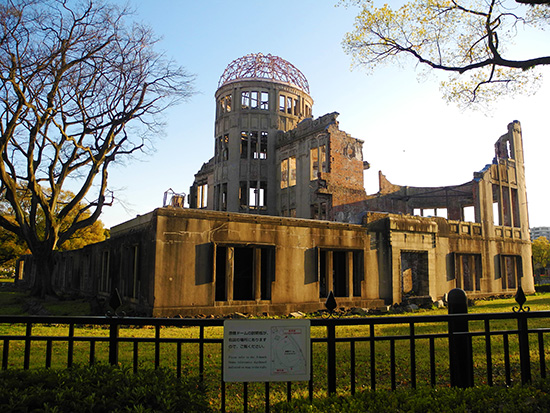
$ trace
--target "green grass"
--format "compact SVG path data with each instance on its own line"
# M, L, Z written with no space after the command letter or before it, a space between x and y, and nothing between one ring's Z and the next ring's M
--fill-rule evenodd
M205 383L211 404L219 409L221 373L221 357L219 344L205 344ZM32 332L33 336L52 336L65 337L64 341L52 341L52 369L64 369L67 365L67 346L68 326L34 325ZM370 388L370 342L357 342L355 346L356 357L354 363L356 370L355 386L358 392L367 392ZM410 339L395 341L397 387L405 392L412 388L410 372ZM344 396L350 393L351 383L349 374L351 363L349 342L337 343L337 395ZM326 399L326 343L314 343L313 374L315 399ZM377 390L385 391L390 385L389 341L376 341L375 373L377 381ZM415 353L418 390L431 389L429 379L429 339L417 340ZM449 379L447 338L436 338L434 342L436 358L436 389L446 389ZM198 344L182 344L182 377L197 377L199 369ZM476 386L486 385L485 337L475 337L473 341ZM504 350L502 336L493 336L491 341L494 364L493 369L494 385L504 386ZM513 299L477 301L468 311L473 312L503 312L512 313L512 308L517 305ZM242 409L243 384L228 382L226 390L228 412ZM177 348L175 343L163 343L160 347L161 368L175 372ZM24 340L10 340L8 369L21 369L23 364ZM155 357L154 343L139 343L138 369L149 369L154 367ZM199 338L199 329L194 327L160 328L161 338ZM248 386L250 411L261 410L264 402L264 383L252 383ZM45 341L33 341L31 348L31 368L36 369L45 366ZM409 334L409 325L376 325L375 336L405 336ZM528 297L526 305L530 306L531 311L548 310L550 306L550 293L540 293ZM336 330L337 337L364 337L369 335L368 326L338 326ZM85 364L89 363L90 343L75 341L74 346L74 364ZM519 376L517 353L517 338L511 333L509 343L510 347L512 384L517 383ZM120 328L120 337L155 338L155 328ZM446 333L446 324L426 322L415 324L415 334ZM108 337L108 329L103 327L76 326L74 334L80 336ZM119 364L130 368L133 364L133 343L121 343L119 349ZM286 383L272 383L270 388L271 402L276 403L286 399ZM4 309L24 298L19 292L1 292L0 301ZM532 365L534 378L539 377L537 337L531 334ZM97 342L95 348L96 362L108 363L108 347L106 342ZM25 325L0 325L0 335L24 335ZM294 383L292 387L293 398L307 398L307 383ZM210 327L205 329L205 337L210 338L223 338L223 327ZM491 330L515 328L514 321L491 321ZM61 305L55 311L59 313L76 307L75 302L52 301L45 304ZM447 314L446 309L418 310L414 315ZM326 337L326 327L312 327L312 337ZM546 319L542 321L534 320L529 321L529 327L546 327ZM470 331L483 330L483 322L470 322ZM4 344L0 340L0 355Z
M42 308L46 310L48 315L59 316L69 315L78 316L82 316L91 315L91 310L89 301L85 299L68 300L51 298L45 299L39 299L29 296L28 292L15 288L9 285L4 289L0 283L0 314L5 315L30 315L29 308L37 309Z

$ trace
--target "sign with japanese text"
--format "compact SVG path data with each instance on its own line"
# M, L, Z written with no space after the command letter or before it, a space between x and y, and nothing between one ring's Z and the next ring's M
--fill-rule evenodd
M229 382L301 381L310 380L310 320L225 320L224 325L224 354L223 367L224 381Z

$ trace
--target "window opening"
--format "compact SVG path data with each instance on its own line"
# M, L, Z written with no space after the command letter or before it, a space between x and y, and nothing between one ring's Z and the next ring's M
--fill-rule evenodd
M291 186L295 186L296 184L296 157L294 156L288 158L289 162L289 167L288 165L289 173L289 178L288 185Z
M523 275L522 270L522 263L521 256L509 255L501 255L500 258L501 275L502 289L516 289L520 279Z
M292 114L292 99L291 97L287 97L286 110L288 114Z
M227 209L227 183L223 183L221 187L221 201L220 210L222 211L226 211Z
M513 219L513 223L512 223L514 227L519 228L520 226L519 208L518 193L517 189L513 188L511 188L511 194L512 200L511 200Z
M324 220L328 219L327 210L327 202L321 202L320 204L320 208L319 219Z
M347 251L333 251L333 290L335 297L348 297L348 274L347 255Z
M288 158L281 160L281 189L287 188L289 185L289 177L288 172L289 174L288 167Z
M328 172L327 158L326 145L322 145L319 147L320 151L320 156L321 172Z
M310 149L310 180L315 180L319 178L319 154L318 147L315 147Z
M259 152L258 137L258 133L257 131L253 131L251 132L250 133L250 138L251 152L253 155L253 159L259 159Z
M294 99L293 114L296 116L298 116L298 100L296 99Z
M248 134L246 131L241 131L241 159L245 159L248 158L248 143L249 139Z
M429 295L428 262L428 252L411 252L401 251L401 258L402 288L404 298L405 297L416 296L425 296Z
M268 133L267 131L263 131L262 130L261 135L259 158L262 159L267 159L267 155L268 137Z
M457 287L464 289L466 291L480 291L480 280L482 275L481 258L480 254L456 254L456 264L455 266L456 272L455 276L457 280Z
M222 160L224 161L228 160L228 142L229 138L228 134L224 134L222 139L221 142L221 152Z
M436 216L435 209L433 208L427 208L423 210L423 216L426 217L432 217Z
M232 108L232 95L227 95L225 98L225 108L226 112L231 112Z
M241 105L242 109L248 109L250 106L250 92L246 91L245 91L241 93Z
M279 111L281 112L285 112L285 103L286 99L284 95L280 95L279 98Z
M208 185L206 183L198 186L197 191L197 208L206 208L207 206L208 189Z
M259 187L249 187L249 205L251 208L258 209L265 207L265 198L266 182L261 182Z
M447 219L448 217L448 212L447 208L438 208L434 210L436 211L435 212L436 216L441 217Z
M233 300L254 300L254 248L246 247L235 247L234 251Z
M475 207L473 206L467 206L463 208L463 221L470 222L475 222Z
M250 105L251 109L257 109L259 106L259 98L258 93L257 91L253 91L251 92L250 93Z
M269 108L269 96L267 92L261 92L260 97L260 109L264 110L268 110Z

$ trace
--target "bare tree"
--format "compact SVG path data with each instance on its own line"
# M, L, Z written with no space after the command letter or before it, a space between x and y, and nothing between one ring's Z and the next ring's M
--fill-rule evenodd
M373 69L383 63L401 63L406 59L410 59L424 67L448 73L450 79L442 82L442 90L446 100L466 106L485 105L502 95L533 92L542 77L534 68L550 64L550 56L534 56L530 58L513 58L509 49L515 37L525 29L533 31L542 29L550 23L550 6L547 1L523 0L530 5L523 5L511 0L413 0L394 10L388 4L378 8L369 0L357 0L350 3L362 5L356 20L354 30L346 35L343 43L346 51L353 56L357 65Z
M0 215L0 225L25 240L39 268L33 291L34 295L54 294L51 281L56 246L71 238L78 230L90 225L98 219L104 206L109 205L108 168L112 163L143 149L147 139L157 133L161 125L159 116L165 108L189 97L192 93L192 77L154 50L156 40L149 28L128 21L129 11L99 0L5 0L0 6L0 195L9 205L13 215L10 220ZM68 200L61 196L63 188L72 190L75 196Z

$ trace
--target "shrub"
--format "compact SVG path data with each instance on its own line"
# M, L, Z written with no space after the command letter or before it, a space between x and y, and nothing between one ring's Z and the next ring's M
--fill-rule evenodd
M8 412L29 412L33 411L48 412L167 412L211 412L204 390L195 379L178 379L173 372L166 369L142 370L135 373L128 369L103 365L88 366L62 370L45 369L37 370L6 370L0 372L0 411Z
M376 391L365 391L358 393L354 396L334 396L322 399L314 399L311 405L308 400L296 400L275 405L272 410L276 412L377 412L461 412L497 412L501 413L512 412L535 412L550 411L550 381L541 380L530 385L517 385L511 388L482 386L464 389L456 388L403 390L389 391L384 390Z

